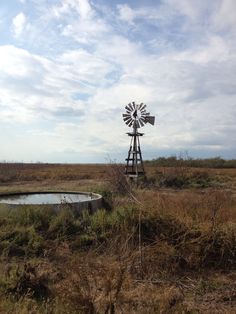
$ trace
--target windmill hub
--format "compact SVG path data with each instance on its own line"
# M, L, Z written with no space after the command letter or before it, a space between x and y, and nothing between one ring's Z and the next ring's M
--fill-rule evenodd
M142 103L137 105L134 101L125 106L126 111L123 115L123 120L128 126L133 128L133 132L126 133L131 136L131 140L130 147L128 152L128 156L126 159L126 163L125 174L131 177L137 177L140 175L145 175L140 145L139 136L141 136L144 134L138 132L138 128L142 127L147 123L154 125L155 121L155 117L150 115L150 113L146 111L146 105Z

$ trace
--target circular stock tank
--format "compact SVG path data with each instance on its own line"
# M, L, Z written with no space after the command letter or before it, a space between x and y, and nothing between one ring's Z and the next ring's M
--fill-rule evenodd
M34 207L43 206L52 208L58 210L67 206L79 212L79 211L87 209L90 213L102 206L102 196L98 194L94 193L84 192L66 192L62 191L58 192L51 192L36 192L14 193L0 194L0 208L9 209L13 208L22 207Z

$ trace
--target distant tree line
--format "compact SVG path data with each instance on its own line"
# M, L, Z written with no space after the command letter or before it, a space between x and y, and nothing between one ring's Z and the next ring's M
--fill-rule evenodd
M145 161L145 163L149 165L153 165L163 167L176 167L180 166L206 168L236 168L236 159L233 159L227 160L220 157L208 158L199 159L201 158L183 157L171 156L169 157L161 157L154 159Z

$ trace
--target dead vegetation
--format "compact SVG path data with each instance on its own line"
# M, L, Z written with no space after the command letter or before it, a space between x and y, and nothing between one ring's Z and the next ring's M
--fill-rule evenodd
M87 177L93 178L88 187L103 194L108 205L91 215L86 212L79 216L65 206L57 213L40 208L23 208L17 211L6 212L2 211L0 217L0 247L1 251L0 274L0 313L162 313L236 313L236 202L234 186L235 176L231 170L229 181L225 172L219 174L219 169L213 172L206 170L209 176L216 178L220 177L221 185L206 187L162 187L150 182L157 168L148 168L147 180L135 185L129 183L123 175L122 168L118 165L85 166L77 165L61 166L39 165L35 169L23 167L21 177L31 172L31 178L46 176L48 184L47 188L66 186L68 190L75 188L74 178L84 174L84 178L78 180L77 185L88 184ZM22 188L27 185L26 180L21 181L11 181L11 190L18 188L17 182L21 182ZM189 174L196 170L173 169L178 175ZM7 182L1 189L7 190ZM61 175L67 172L67 179ZM97 184L103 178L103 185Z

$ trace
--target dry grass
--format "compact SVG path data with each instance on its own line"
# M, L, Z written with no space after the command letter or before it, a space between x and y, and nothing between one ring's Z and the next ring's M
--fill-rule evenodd
M135 188L128 186L122 175L116 177L117 167L112 168L107 165L14 165L0 164L0 192L27 190L85 190L101 192L111 204L109 211L101 210L91 216L85 213L81 218L76 217L68 210L55 214L41 210L20 212L11 216L0 216L0 247L1 251L0 274L0 313L169 313L236 313L236 169L174 169L162 168L157 171L173 175L196 177L196 173L205 172L220 184L215 187L178 189L174 188L161 188L157 185L148 183ZM147 167L148 178L155 176L157 172L156 166ZM141 231L142 258L140 261L139 230Z

